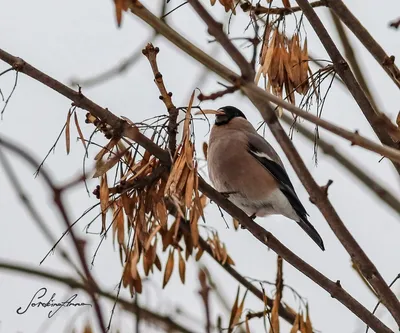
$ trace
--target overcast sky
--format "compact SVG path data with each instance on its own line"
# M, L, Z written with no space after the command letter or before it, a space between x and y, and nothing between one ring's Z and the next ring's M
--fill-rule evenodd
M24 60L67 85L73 77L86 78L107 69L150 41L151 32L138 18L124 14L122 29L117 29L112 1L0 1L0 48ZM318 184L324 185L331 178L334 182L329 191L329 198L346 225L388 282L400 272L399 257L399 216L384 204L375 200L368 190L333 160L319 152L318 167L313 161L313 145L295 133L294 143ZM373 309L377 301L352 269L349 257L316 207L309 202L307 193L269 131L265 136L281 155L297 193L310 215L310 220L325 241L326 252L321 252L296 224L278 215L256 220L270 231L285 245L332 280L340 280L343 287L369 309ZM22 74L18 77L18 85L0 124L0 134L12 140L42 160L54 142L65 121L70 101ZM56 293L56 300L64 300L76 292L48 281L0 271L0 332L44 332L44 327L53 332L60 332L71 323L79 325L93 314L90 308L64 309L49 320L45 309L31 309L21 316L15 312L17 308L26 306L36 291L43 287L48 288L48 294ZM0 172L0 206L2 230L0 234L0 259L70 276L75 274L62 260L57 250L39 267L40 262L52 246L43 236L20 202L4 172ZM146 59L142 57L133 69L105 83L82 91L92 100L115 113L139 121L165 112ZM145 284L145 293L138 299L141 305L168 315L200 332L202 328L198 324L204 317L197 278L198 266L192 259L188 265L186 286L182 286L176 270L167 287L162 291L162 274L154 274ZM275 281L276 254L258 242L247 231L227 229L216 206L211 203L206 209L207 225L218 231L236 265L236 269L244 275L258 280ZM284 262L284 281L308 300L314 327L324 333L345 332L362 332L365 328L352 313L306 277L288 264ZM160 47L159 66L176 105L186 105L203 68L160 36L153 44ZM393 0L385 3L386 11L373 0L354 0L345 2L389 54L398 55L400 48L400 33L388 28L388 23L400 13L400 3ZM56 237L60 237L65 228L53 207L51 195L40 178L33 178L34 170L19 159L7 153L8 158L29 196ZM358 107L339 84L335 82L326 102L322 117L351 130L357 129L364 135L377 140ZM356 41L355 50L380 107L392 120L398 114L399 90L375 61ZM321 131L322 136L397 195L399 191L399 181L388 161L379 162L379 156L349 145L346 141ZM191 7L186 5L170 16L169 23L188 38L231 68L236 69L227 55L206 41L211 39ZM64 137L47 160L45 166L59 184L81 173L83 153L82 144L72 139L70 156L66 156ZM103 289L113 291L119 280L122 271L110 237L102 244L92 272ZM207 266L231 306L237 290L237 283L204 254L201 262ZM257 111L244 97L237 93L213 102L203 103L204 107L236 106L242 110L253 124L257 125L261 118ZM97 202L93 196L89 197L82 186L68 193L67 203L72 219L79 217L84 210ZM317 58L328 59L311 27L306 25L309 49ZM129 333L135 322L118 309L112 327ZM241 36L249 19L241 13L233 19L231 36ZM9 95L16 75L12 72L0 77L0 88L5 96ZM205 122L198 121L195 127L198 147L208 139L208 128ZM217 89L217 76L209 75L198 87L206 93ZM90 260L100 240L97 234L83 234L89 245L87 251ZM225 326L229 319L218 300L213 296L211 305L213 318L223 313ZM261 302L250 294L244 307L257 311L262 310ZM284 300L296 310L299 306L289 289L284 289ZM215 17L226 22L228 17L218 4L211 10ZM75 230L80 233L95 215L95 211L77 225ZM93 128L83 123L85 112L80 109L78 113L85 134L89 135ZM251 324L252 332L263 332L262 320L255 319ZM68 236L60 244L75 255ZM90 303L89 297L79 290L77 301ZM380 315L387 324L394 328L393 322L383 310ZM104 312L108 320L112 303L104 302ZM324 23L331 27L330 16L323 14ZM171 1L167 7L171 9L181 2ZM98 184L96 179L89 182L91 190ZM186 315L176 315L176 308L182 309ZM9 67L0 62L0 73ZM160 4L146 1L153 9ZM100 230L99 220L92 231ZM156 327L144 331L157 332ZM326 13L325 9L318 9L318 13ZM93 147L91 158L97 153ZM269 294L274 290L267 287Z

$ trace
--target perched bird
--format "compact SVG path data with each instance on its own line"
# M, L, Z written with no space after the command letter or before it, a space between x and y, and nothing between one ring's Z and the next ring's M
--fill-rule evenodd
M257 133L255 129L240 110L229 105L216 110L206 110L202 112L216 115L215 123L211 131L207 156L209 176L216 190L227 195L228 199L252 217L280 214L297 222L302 229L309 235L320 248L324 250L323 240L307 218L308 214L299 199L279 157L270 144L261 136Z

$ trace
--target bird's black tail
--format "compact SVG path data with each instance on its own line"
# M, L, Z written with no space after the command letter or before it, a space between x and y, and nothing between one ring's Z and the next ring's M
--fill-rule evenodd
M315 228L312 225L306 218L301 218L299 222L298 220L298 223L303 230L311 237L314 241L323 251L325 250L323 241L322 239Z

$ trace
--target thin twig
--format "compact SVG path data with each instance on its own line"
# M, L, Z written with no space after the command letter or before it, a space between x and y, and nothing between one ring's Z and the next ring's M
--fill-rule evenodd
M398 68L394 63L394 57L387 54L383 49L376 41L369 32L351 12L343 2L342 0L325 0L327 4L347 27L351 30L354 34L382 67L397 86L400 88L400 72Z
M210 309L209 294L210 288L207 283L207 276L204 270L200 269L199 275L200 286L201 288L199 292L200 295L204 304L205 311L206 315L206 333L211 333L211 326Z
M84 252L84 244L82 240L78 239L73 230L66 210L62 198L62 191L55 184L43 167L41 173L47 185L53 193L54 202L62 217L64 223L71 236L75 249L77 253L86 278L85 284L94 304L94 306L98 322L102 332L106 333L107 331L105 326L101 309L95 294L95 290L97 285L91 274L87 264ZM38 164L36 160L27 151L5 139L4 137L0 137L0 146L5 148L20 156L33 167L36 168Z
M283 16L286 15L293 14L293 13L301 11L301 8L297 6L289 8L281 7L283 8L271 8L262 6L259 2L254 6L249 2L247 1L240 5L240 6L244 12L251 11L255 11L253 12L257 15L262 14L274 14ZM315 1L310 3L311 6L315 8L318 7L326 6L326 4L324 0L320 1Z
M299 6L302 8L305 15L314 29L332 60L336 71L341 77L346 84L349 90L358 104L382 143L397 149L398 145L394 143L388 134L388 131L379 120L379 114L372 106L368 98L362 89L332 40L321 21L307 0L296 0ZM353 259L359 267L363 274L375 290L399 326L400 326L400 302L380 275L372 263L358 245L354 239L339 219L337 219L336 228L340 225L340 231L335 233L351 255L355 255ZM400 164L394 163L396 168L400 174Z
M207 20L211 23L208 26L208 30L210 34L220 41L221 45L232 59L239 67L241 69L243 78L250 80L254 80L255 72L251 65L245 58L237 48L233 45L231 41L228 37L223 31L223 25L215 21L199 1L195 0L188 0L189 3L203 20Z
M170 317L161 315L148 309L141 307L131 301L120 297L116 298L114 294L104 291L100 289L96 289L96 294L105 298L112 302L116 302L126 311L135 314L139 311L141 312L142 319L153 325L157 325L163 328L184 333L194 333L194 332L171 319ZM83 284L71 277L65 277L65 275L58 275L44 270L40 270L30 267L25 264L21 265L5 261L0 261L0 269L7 270L21 274L21 273L41 278L60 283L73 289L79 289L85 291L90 294L87 285Z
M165 86L162 76L158 68L156 57L159 51L158 47L154 48L154 46L150 43L148 43L145 49L142 50L142 53L147 57L153 71L154 76L154 80L160 92L160 98L164 103L166 107L169 114L168 130L169 144L169 149L172 157L175 155L176 146L177 120L179 112L175 106L172 101L172 92L168 92Z
M381 200L384 202L390 207L400 216L400 200L387 188L372 177L349 158L342 154L335 145L331 144L327 141L319 137L318 142L318 146L322 149L323 153L331 157L339 163L349 172L361 182L374 194L376 198ZM313 132L307 129L304 125L297 123L295 126L296 131L313 143L315 136ZM293 125L293 118L284 112L281 118L283 122L291 126Z
M298 257L277 240L273 235L265 230L256 223L242 211L228 200L221 194L217 192L199 176L199 190L239 221L260 241L280 255L289 263L302 272L340 301L362 320L372 328L380 332L388 333L392 331L338 285L328 279L323 275ZM19 69L30 76L43 83L67 97L77 102L78 106L87 110L109 125L115 132L125 136L135 141L155 156L163 163L167 166L171 165L169 153L164 150L138 131L138 129L123 122L108 110L101 107L85 97L80 93L68 88L52 78L27 64L20 59L11 56L3 51L0 51L0 58L9 60L12 64L19 60ZM333 218L341 221L326 198L316 198L315 202L320 203L321 208L326 218L331 218L330 214L334 214ZM381 276L372 274L372 278L376 279ZM290 140L282 128L282 131L291 144ZM226 68L218 64L218 68ZM271 115L276 115L271 110ZM254 87L251 91L257 91ZM290 158L292 164L295 162ZM375 273L376 269L371 272Z
M370 101L360 86L349 67L348 63L344 59L331 38L323 24L313 9L309 4L307 0L296 0L298 4L303 10L304 15L306 16L333 62L335 70L345 83L349 91L358 105L374 131L382 143L397 150L399 148L399 144L394 142L388 133L388 129L379 112L373 108ZM342 1L328 1L332 5L332 9L337 8L336 4ZM400 175L400 163L394 163L394 166ZM399 313L398 322L400 325L400 303L398 302Z

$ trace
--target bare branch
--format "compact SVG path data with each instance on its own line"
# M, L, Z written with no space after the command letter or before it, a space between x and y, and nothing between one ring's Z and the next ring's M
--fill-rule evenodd
M54 198L54 202L61 215L67 230L70 234L76 251L77 253L86 278L85 284L94 304L94 306L98 322L102 332L105 333L107 332L104 322L100 306L96 297L95 292L97 285L91 274L87 264L84 252L84 241L78 239L73 230L66 210L62 198L62 191L55 185L53 181L44 169L42 169L42 175L47 185L53 193ZM38 164L36 160L26 151L15 145L4 138L0 138L0 146L10 150L21 157L32 166L36 168Z
M376 180L374 179L361 168L354 163L350 158L348 158L343 154L333 145L320 137L318 140L318 145L326 155L330 156L343 166L343 167L360 181L374 194L376 198L382 200L398 214L400 215L400 200L386 188ZM303 136L312 142L315 140L315 135L303 125L297 123L295 126L296 130ZM283 114L281 119L286 123L291 126L293 125L293 120L288 114Z
M261 6L259 2L254 6L252 6L250 2L246 1L245 2L241 4L241 7L244 12L251 11L249 10L254 11L255 15L263 14L267 14L286 15L293 14L293 13L301 11L301 8L297 6L295 7L287 8L281 7L283 8L270 8L262 6ZM320 1L315 1L310 3L310 5L314 8L319 7L326 6L326 4L324 0Z
M172 158L175 154L176 146L177 122L178 114L179 113L172 101L172 92L168 92L165 86L162 75L159 70L157 64L156 57L159 51L158 47L154 48L154 47L150 42L142 52L148 59L153 71L154 76L154 80L160 92L160 98L164 103L166 107L169 114L168 131L168 136L169 148Z
M112 302L116 302L120 305L127 311L136 315L140 310L141 318L153 325L156 324L159 326L183 333L194 333L193 331L188 329L177 323L169 317L160 315L145 308L139 306L133 302L120 297L116 298L113 294L97 288L95 291L97 295L104 297ZM0 261L0 269L7 270L13 272L20 273L46 279L66 285L73 289L78 289L83 290L90 294L87 285L83 284L71 277L67 277L49 272L28 267L25 265L20 265L5 261Z
M257 239L315 282L343 304L363 321L377 331L386 333L393 332L368 311L365 307L352 297L338 284L331 281L288 249L271 234L257 224L241 210L224 197L225 196L217 192L199 176L199 189L249 230ZM271 107L268 112L267 123L273 124L272 128L274 135L279 135L278 139L300 178L304 182L309 193L316 196L315 200L328 222L332 219L331 226L336 232L339 224L339 238L354 258L358 260L364 272L368 272L367 277L372 285L381 284L383 280L376 269L355 242L351 235L346 234L347 230L326 197L324 197L321 188L316 184L307 171L305 175L301 174L305 169L304 165L293 145L280 125ZM13 57L4 51L0 51L0 58L9 60L11 64L15 64L15 59L19 60L20 65L18 67L21 71L42 82L67 97L77 101L80 107L84 108L104 121L111 127L116 126L114 132L119 133L135 141L155 156L168 167L172 164L168 153L142 134L135 128L121 121L107 109L102 108L90 100L41 72L17 58ZM250 93L258 90L253 88L246 91L251 97L255 98ZM357 252L354 252L353 246L356 246ZM0 140L0 144L4 144L4 140ZM262 100L263 108L266 102ZM256 92L256 99L259 97Z
M387 54L360 22L350 11L347 7L342 0L325 0L327 4L340 19L354 34L382 67L397 86L400 88L400 72L398 68L394 63L394 56L388 56Z
M388 133L388 129L383 121L380 113L374 109L365 93L355 78L347 63L340 53L324 26L312 7L309 4L307 0L296 0L298 4L303 10L303 12L308 19L311 25L317 34L330 57L332 59L335 70L345 83L348 89L355 100L374 131L382 143L397 150L399 148L399 144L394 142ZM400 175L400 163L394 163L394 166ZM399 304L399 325L400 323L400 302Z

